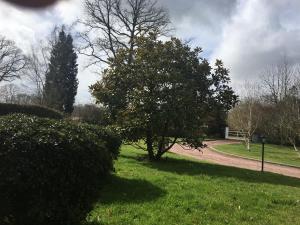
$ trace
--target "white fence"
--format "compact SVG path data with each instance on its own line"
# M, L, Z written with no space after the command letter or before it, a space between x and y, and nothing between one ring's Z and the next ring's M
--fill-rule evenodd
M246 132L235 130L230 130L229 127L226 127L225 132L225 139L236 140L244 140L246 135Z

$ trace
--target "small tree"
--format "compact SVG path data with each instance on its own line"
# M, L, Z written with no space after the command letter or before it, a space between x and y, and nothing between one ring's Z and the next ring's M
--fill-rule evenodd
M243 89L242 98L241 102L234 108L230 112L228 118L229 127L245 132L245 143L247 148L250 152L250 145L253 134L255 133L260 124L262 120L262 107L260 101L260 89L259 85L255 84L256 83L245 82Z
M58 39L54 45L51 54L49 69L48 73L46 75L46 79L44 91L44 95L45 101L48 106L64 112L70 114L73 110L73 105L75 101L75 97L77 93L78 82L77 77L78 69L77 60L77 56L74 50L73 42L73 38L70 34L66 34L63 28L62 28L58 35Z
M262 117L261 118L260 104L257 102L252 102L248 100L240 102L235 108L233 108L229 113L228 118L228 122L230 127L236 129L245 133L244 140L246 145L246 149L250 151L250 147L251 139L253 135L257 129Z
M125 135L126 139L131 142L136 142L142 139L146 144L146 149L150 160L156 160L160 159L162 155L172 148L175 143L185 144L191 147L199 148L203 147L202 141L203 133L203 127L211 107L209 103L213 97L211 74L211 68L207 60L198 57L201 52L200 48L192 49L186 44L175 38L166 42L158 41L155 34L148 37L143 37L138 39L138 48L134 50L133 61L130 65L127 61L128 49L122 49L110 63L109 68L104 71L103 79L91 87L92 93L96 98L98 103L103 104L110 111L113 121L118 125Z

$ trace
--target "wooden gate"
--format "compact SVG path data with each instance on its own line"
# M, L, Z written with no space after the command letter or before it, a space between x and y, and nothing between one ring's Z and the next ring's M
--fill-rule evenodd
M225 132L225 139L234 140L245 140L246 134L247 133L242 131L236 130L230 130L229 127L226 127Z

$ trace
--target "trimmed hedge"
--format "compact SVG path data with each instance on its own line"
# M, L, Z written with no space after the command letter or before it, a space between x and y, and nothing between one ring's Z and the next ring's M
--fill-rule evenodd
M102 128L101 126L95 125L85 124L81 124L90 131L97 135L97 136L99 139L104 141L107 148L108 149L110 150L110 153L113 159L117 159L119 155L120 151L120 148L121 144L122 144L120 135L108 128Z
M53 109L48 108L43 106L33 105L24 105L12 104L0 103L0 116L17 113L20 113L28 115L36 116L44 118L61 119L64 117L62 113Z
M121 142L104 131L96 132L96 128L65 121L46 119L16 114L0 118L0 224L29 225L37 224L50 225L71 225L78 224L85 218L96 198L101 186L105 181L105 177L113 170L113 160L116 156L115 152L119 149ZM112 143L116 139L118 144ZM114 150L110 153L110 147Z

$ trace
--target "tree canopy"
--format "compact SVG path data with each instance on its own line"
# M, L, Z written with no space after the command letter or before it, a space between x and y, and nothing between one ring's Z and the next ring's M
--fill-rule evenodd
M201 148L206 123L209 113L214 107L212 103L218 102L225 110L229 110L234 104L236 97L227 83L229 79L228 74L220 72L225 70L221 61L217 61L216 68L214 72L207 60L198 56L202 52L201 48L192 49L188 44L182 43L179 39L175 38L165 42L158 40L156 35L152 34L137 39L137 47L133 52L133 61L129 64L127 60L129 50L125 48L118 51L115 58L111 59L108 68L104 71L102 80L91 86L91 90L97 101L107 107L115 124L119 127L127 141L132 142L145 141L150 160L158 159L176 143L186 146Z
M45 101L48 106L53 108L70 114L73 110L73 105L75 101L75 97L77 93L78 82L77 77L78 70L77 59L77 55L74 49L73 43L73 39L71 35L65 33L64 28L59 32L58 39L54 45L51 52L51 56L49 66L49 70L46 75L46 80L44 90L44 95Z

